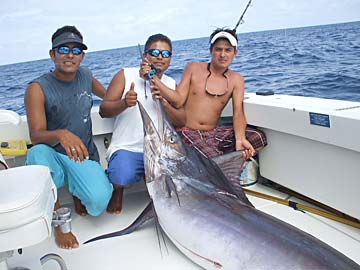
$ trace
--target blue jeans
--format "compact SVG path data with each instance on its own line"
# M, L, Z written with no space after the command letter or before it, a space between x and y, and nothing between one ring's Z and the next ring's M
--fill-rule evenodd
M111 183L124 186L131 185L143 179L145 174L144 167L144 161L142 152L133 152L125 150L120 149L111 155L108 165L107 173Z
M105 210L112 195L112 187L102 167L98 162L90 160L85 160L81 163L77 163L73 160L70 160L68 156L62 154L57 152L50 146L43 144L33 146L29 151L28 150L26 164L31 165L43 165L49 168L54 182L57 188L63 187L64 185L68 184L70 193L79 198L89 214L93 216L98 216Z

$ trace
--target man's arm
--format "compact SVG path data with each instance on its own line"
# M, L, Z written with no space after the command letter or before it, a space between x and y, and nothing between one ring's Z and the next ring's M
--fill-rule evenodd
M183 107L179 108L180 109L175 108L164 99L161 100L165 110L170 120L175 127L181 127L185 126L186 121L186 117L185 110Z
M123 112L127 107L131 106L135 106L137 98L135 91L130 91L126 93L125 98L122 98L124 92L125 84L125 77L124 70L119 71L113 78L104 97L100 106L100 112L101 117L107 117L109 118L114 117Z
M106 90L104 86L94 77L92 79L92 93L101 98L105 98L104 97L106 93Z
M167 100L170 104L176 108L180 108L183 107L187 99L190 89L190 84L193 65L197 63L189 63L185 68L182 78L179 84L174 91L172 89L165 87L159 87L160 93L161 96ZM158 86L159 82L161 83L159 79L155 77L151 80L155 86Z
M233 91L232 97L233 113L233 126L235 134L236 142L236 150L244 150L244 156L246 159L252 156L256 153L253 147L250 142L246 138L246 128L247 124L246 120L243 106L244 94L244 78L240 74L236 74L236 78L235 87Z
M51 146L55 145L59 143L63 146L67 153L70 159L76 159L80 158L81 161L89 157L88 151L83 143L80 138L69 131L64 129L54 130L53 131L47 130L47 124L45 110L45 97L41 88L38 83L31 83L28 87L25 96L25 103L30 136L31 140L33 144L46 144Z
M186 118L185 111L184 107L178 108L176 108L171 104L164 98L161 96L161 92L164 91L169 91L174 92L176 91L168 87L157 78L152 81L156 80L156 84L154 83L150 83L151 91L153 96L161 101L168 116L170 120L175 127L182 127L184 126L186 122Z

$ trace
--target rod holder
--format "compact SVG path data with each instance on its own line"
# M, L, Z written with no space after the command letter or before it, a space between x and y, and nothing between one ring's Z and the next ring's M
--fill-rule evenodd
M60 228L63 233L67 233L71 232L71 212L70 208L64 207L62 207L53 212L53 217L52 224L55 228L56 227L60 226Z

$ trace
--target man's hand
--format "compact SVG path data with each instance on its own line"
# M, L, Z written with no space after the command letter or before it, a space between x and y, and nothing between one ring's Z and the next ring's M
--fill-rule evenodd
M161 94L160 88L162 87L166 87L157 76L153 76L155 77L152 79L150 84L152 96L157 99L158 99L162 100L163 98Z
M139 74L142 79L147 80L149 79L148 75L151 69L151 65L149 61L146 58L141 62L140 67Z
M242 139L244 140L236 140L236 150L242 150L244 151L243 155L244 159L247 159L255 155L256 153L255 149L253 147L250 142L246 139Z
M134 89L134 83L132 82L129 90L125 95L125 102L127 106L128 107L132 107L136 105L137 103L137 94Z
M67 130L59 130L59 141L60 143L66 151L67 154L69 158L77 162L80 160L81 163L85 160L83 159L89 159L89 155L88 151L86 147L78 136Z

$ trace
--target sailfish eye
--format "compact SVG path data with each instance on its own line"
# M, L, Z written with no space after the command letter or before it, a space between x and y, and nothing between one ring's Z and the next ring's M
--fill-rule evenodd
M169 138L169 142L173 144L174 143L176 142L176 136L175 135L171 135Z

